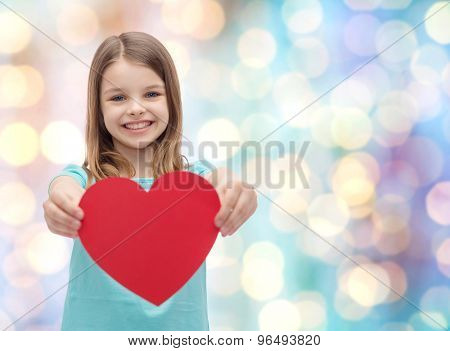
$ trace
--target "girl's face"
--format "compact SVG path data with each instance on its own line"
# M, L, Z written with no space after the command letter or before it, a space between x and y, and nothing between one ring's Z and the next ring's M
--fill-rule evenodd
M141 149L146 147L159 137L165 131L169 119L169 115L164 83L158 75L149 67L131 62L123 58L107 67L103 74L100 95L101 107L106 127L112 136L115 148L120 151L125 151L129 149Z

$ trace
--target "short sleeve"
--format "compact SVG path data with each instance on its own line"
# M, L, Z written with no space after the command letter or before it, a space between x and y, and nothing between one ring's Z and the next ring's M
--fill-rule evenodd
M199 175L204 175L214 170L215 168L213 165L206 161L204 161L198 160L200 161L196 161L191 165L189 169L190 171Z
M52 183L57 177L62 176L70 176L74 179L79 183L81 187L86 188L87 179L88 177L86 171L81 167L77 165L73 164L68 164L64 169L59 172L56 176L52 178L49 184L48 190L49 196L50 194L49 190Z

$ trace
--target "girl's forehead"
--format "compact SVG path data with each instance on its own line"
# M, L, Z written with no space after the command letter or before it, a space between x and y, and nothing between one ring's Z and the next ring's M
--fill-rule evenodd
M121 87L124 85L131 86L139 85L142 83L147 85L152 84L156 84L164 86L164 83L156 72L150 67L146 65L134 63L127 60L122 59L112 63L104 71L102 77L102 88L107 89L116 86Z

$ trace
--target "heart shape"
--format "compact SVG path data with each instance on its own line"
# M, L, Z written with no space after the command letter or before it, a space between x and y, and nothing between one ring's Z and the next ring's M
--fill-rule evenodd
M219 229L214 223L214 218L220 207L220 200L214 187L203 177L189 171L173 171L165 174L158 178L148 192L136 182L124 177L111 177L98 181L85 192L79 204L85 214L79 233L81 242L93 260L108 274L123 286L150 302L158 306L175 294L184 285L203 263L215 242Z

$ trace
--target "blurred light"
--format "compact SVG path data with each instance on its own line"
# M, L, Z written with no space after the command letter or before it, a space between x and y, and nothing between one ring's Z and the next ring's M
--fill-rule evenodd
M370 247L374 244L374 239L372 233L372 226L369 220L360 220L352 222L351 230L345 230L343 233L343 238L348 244L357 249L362 249Z
M211 0L194 0L189 2L188 8L183 18L185 24L188 18L192 18L194 13L201 13L200 19L196 24L191 27L188 27L188 31L193 38L201 40L209 40L219 35L222 31L225 25L225 15L222 6L219 2Z
M400 109L399 106L393 105L386 105L380 104L375 111L374 116L378 121L383 128L388 131L394 133L410 132L414 123L411 119L411 115L407 113L407 111Z
M330 99L332 107L338 107L357 108L367 113L369 112L374 104L374 95L365 84L364 82L354 78L351 78L346 80L337 86L331 93Z
M427 121L437 116L441 111L442 107L441 94L437 87L433 86L435 85L421 83L413 81L408 86L408 90L417 103L419 108L419 112L420 118L419 122Z
M254 0L252 1L247 1L241 5L245 6L233 16L238 20L242 27L246 28L255 26L259 26L263 23L269 23L272 15L272 11L270 7L270 3L264 0Z
M301 34L313 32L321 25L323 18L323 14L322 7L319 1L315 0L305 0L301 1L293 0L285 0L282 7L282 16L285 23L292 32Z
M228 267L236 262L236 261L241 259L243 252L243 241L242 236L234 235L226 239L223 239L219 236L214 245L210 253L207 257L207 265L208 269L213 269L223 267Z
M448 63L445 67L442 73L442 87L445 93L449 96L450 96L450 63Z
M425 44L417 50L414 53L411 60L410 67L412 73L419 82L427 84L438 84L441 79L441 74L449 60L446 51L437 45L431 44Z
M285 121L289 120L289 126L301 128L307 128L311 122L310 119L300 115L290 120L295 115L316 99L316 94L311 89L308 79L302 74L294 72L284 74L277 78L273 87L272 93L274 101L282 113L282 119ZM311 108L308 108L308 114L314 111L315 107Z
M97 34L99 27L97 15L88 5L80 3L71 3L64 6L57 18L57 31L61 38L68 44L77 46L89 43Z
M441 10L430 18L425 21L425 29L428 35L434 40L440 44L446 44L450 43L450 32L448 29L448 23L450 23L450 8L446 1L440 1L432 4L425 14L424 17L425 19L440 9ZM444 7L443 9L440 8Z
M231 76L232 86L233 88L240 97L250 100L260 99L268 94L272 85L272 74L268 68L257 69L248 67L240 63L233 68Z
M383 331L413 331L414 329L411 325L407 323L397 322L388 322L383 325L380 330Z
M225 24L225 15L221 4L213 0L190 0L186 1L176 0L164 1L161 8L162 21L169 30L176 34L187 34L198 40L207 40L212 39L218 35L223 29Z
M370 215L373 211L373 198L370 198L367 202L360 205L354 206L350 208L349 209L350 213L350 217L354 219L361 219L366 217Z
M371 101L375 103L383 96L384 96L392 89L391 85L391 81L390 77L385 69L381 66L377 64L372 62L364 66L364 68L359 71L357 75L357 80L354 81L363 85L363 89L368 89L371 94L364 93L367 103L365 103L363 99L361 102L357 101L358 105L364 109L371 108L374 106L367 104ZM339 104L339 101L335 101L334 104Z
M298 214L304 213L308 205L306 200L302 194L299 192L288 191L290 192L285 192L277 196L273 201L277 204L272 204L270 208L270 220L274 227L281 231L290 232L296 230L300 225L298 221L294 219L283 211L276 205L278 205L280 206L290 214L297 217Z
M298 310L293 303L286 300L278 299L279 300L270 301L262 307L258 316L259 328L260 330L291 331L299 330L301 323L301 317Z
M450 301L450 289L446 284L441 286L435 286L428 289L423 295L420 302L420 307L422 311L430 315L442 325L446 328L448 328L449 322L448 318L450 315L450 306L447 301ZM422 313L421 316L424 322L432 327L441 329L433 321Z
M45 157L52 162L57 164L78 163L82 163L84 158L84 153L83 151L85 147L83 137L78 127L68 121L61 120L59 121L50 122L41 133L41 150Z
M405 22L398 20L391 20L393 21L388 21L382 24L376 34L375 43L378 54L388 47L397 40L411 30L411 26ZM415 33L412 31L387 50L382 53L380 57L381 61L386 64L397 64L410 58L417 46L417 41Z
M241 281L244 292L254 299L261 301L274 298L281 292L284 284L283 276L284 262L284 257L282 252L276 245L266 241L261 241L252 244L246 251L243 258L243 269L241 275Z
M5 311L1 310L0 311L0 325L4 328L6 328L6 326L9 326L13 321L10 317ZM8 329L9 331L13 331L16 330L15 326L13 323Z
M34 234L34 235L28 243L27 247L26 256L31 266L37 273L44 274L52 274L61 271L68 263L70 256L70 251L66 243L68 241L63 237L52 234L46 230Z
M44 87L44 83L40 72L28 65L22 65L16 66L6 65L0 67L0 93L0 98L5 99L0 102L0 107L9 107L26 108L34 105L42 98Z
M19 52L25 48L30 42L32 34L30 25L16 14L8 10L4 11L0 11L0 54L14 54ZM0 72L0 76L2 75Z
M438 248L436 252L436 258L438 265L439 270L447 277L450 278L450 239L445 239L442 243Z
M32 163L37 157L39 150L39 137L35 130L28 124L24 122L13 122L3 127L0 133L0 153L3 160L13 166L23 166Z
M315 198L309 206L307 212L308 218L308 222L312 229L322 236L327 237L336 235L344 229L349 221L349 212L346 203L340 198L332 194L323 194Z
M239 278L239 274L241 270L241 267L239 263L236 259L230 259L227 263L215 268L211 277L208 281L208 286L209 290L218 295L223 296L229 296L239 291L241 287L241 284Z
M6 65L0 65L0 107L6 108L9 107L14 107L20 105L27 93L27 80L22 70L20 70L18 66Z
M163 43L164 45L171 55L176 67L177 73L181 81L186 76L190 68L191 62L190 55L188 51L185 46L178 42L173 40L168 40Z
M212 162L225 160L234 156L239 150L238 146L242 145L239 130L231 120L227 118L214 118L203 124L203 125L198 132L197 139L199 144L202 144L204 157Z
M305 38L297 39L287 53L287 60L292 70L300 72L309 78L315 78L320 76L325 72L329 65L330 61L328 51L325 45L318 40L312 37L310 38Z
M450 225L450 216L449 212L450 206L450 181L446 181L437 183L436 183L428 193L426 197L426 207L428 215L437 223L443 225Z
M387 194L376 200L375 206L375 210L372 215L372 218L375 228L381 231L392 233L397 232L407 227L410 218L411 210L407 201L402 196L391 194Z
M260 139L271 132L279 126L279 122L275 119L273 115L265 112L258 112L252 114L248 116L241 122L240 126L240 130L243 140L250 141L255 141ZM249 151L251 150L251 146L249 143L248 150ZM255 153L257 149L255 146Z
M331 129L331 125L330 121L334 115L334 111L331 107L326 106L320 107L313 112L310 117L311 121L311 133L314 141L326 147L330 148L335 147L335 143L332 134Z
M15 320L21 317L21 324L31 324L31 321L41 319L44 314L44 310L48 311L49 301L45 301L46 297L44 294L43 288L41 284L35 284L30 286L14 289L6 287L3 297L3 302L5 307L5 311Z
M428 185L440 176L441 176L444 160L441 149L433 141L428 138L419 136L415 136L409 138L404 144L399 147L396 151L398 158L403 160L412 165L417 173L420 186Z
M406 272L401 266L396 263L392 261L384 261L379 264L385 271L389 276L391 290L384 303L391 303L397 301L403 297L400 296L404 296L406 292L408 284L407 279Z
M304 195L309 196L305 193L309 192L308 182L311 177L310 169L307 162L303 160L301 162L302 170L302 174L298 170L294 165L298 156L295 150L284 150L283 155L272 159L270 173L271 177L269 181L273 188L285 192L291 192L289 191L298 192L303 191ZM270 152L270 148L266 147L266 152ZM302 175L306 178L302 179Z
M299 226L296 242L296 246L299 251L309 256L319 259L324 262L331 265L335 265L339 264L346 259L344 255L340 252L344 252L348 255L353 252L353 248L345 241L343 239L347 230L345 229L341 232L345 233L343 234L332 236L326 236L319 233L315 233L303 226ZM335 247L339 247L340 253Z
M374 55L376 52L375 44L373 40L381 22L374 16L367 14L359 14L354 16L345 24L344 31L344 42L346 46L351 52L361 56L365 56Z
M19 226L24 224L31 220L35 212L36 206L36 199L32 190L24 184L20 182L5 182L0 187L0 220L9 225L14 226Z
M382 167L381 174L382 181L378 187L378 193L382 195L387 194L395 194L409 200L413 197L419 184L417 172L415 170L409 163L401 160L394 160L385 163Z
M31 268L26 258L26 252L22 249L12 251L7 255L4 258L2 266L3 274L7 282L11 285L18 288L22 288L35 286L38 281L38 275L35 274Z
M326 303L324 298L319 292L313 291L300 291L297 301L298 302L294 302L297 309L301 318L299 330L324 330L327 322Z
M272 161L266 156L263 157L259 156L255 156L247 159L245 163L242 167L243 168L242 173L245 174L246 182L255 186L261 191L266 194L270 193L273 189L270 185L270 180L272 176L272 171L270 167Z
M385 255L396 255L407 249L410 244L411 239L411 234L409 228L404 228L397 231L388 232L374 229L373 233L374 239L374 245L379 252ZM402 220L398 218L392 219L397 221L402 222Z
M398 10L407 8L410 4L412 0L382 0L380 7L384 9Z
M274 58L277 50L276 43L271 33L263 29L257 28L251 28L245 32L239 37L237 51L240 58L246 66L257 68L262 68L270 64Z
M365 112L356 108L340 108L335 110L335 116L331 122L331 131L334 142L343 148L351 150L361 148L367 144L372 136L372 125L371 121Z
M358 303L354 300L348 295L338 290L336 290L334 301L334 307L337 313L344 319L352 321L357 321L362 319L366 317L371 311L371 307L364 306Z
M389 287L391 282L387 273L380 265L372 263L365 263L351 269L339 277L339 288L351 297L354 301L363 306L370 307L381 303L385 300L389 293L389 289L379 282L381 281Z
M371 178L372 172L363 165L356 157L347 156L340 160L332 177L332 187L337 196L343 199L346 203L350 207L364 204L374 196L375 184ZM358 155L364 155L363 153Z
M353 10L358 11L368 11L376 9L380 4L383 0L344 0L347 6Z
M392 148L404 144L408 138L410 134L411 130L409 130L402 132L392 132L381 126L377 119L373 119L373 139L380 145L386 148ZM381 113L385 113L385 111L377 111Z
M192 93L196 98L199 96L215 102L223 102L233 96L233 92L230 78L231 74L231 70L229 67L219 63L203 59L195 59L192 64L188 77L192 90L187 90L187 93Z

